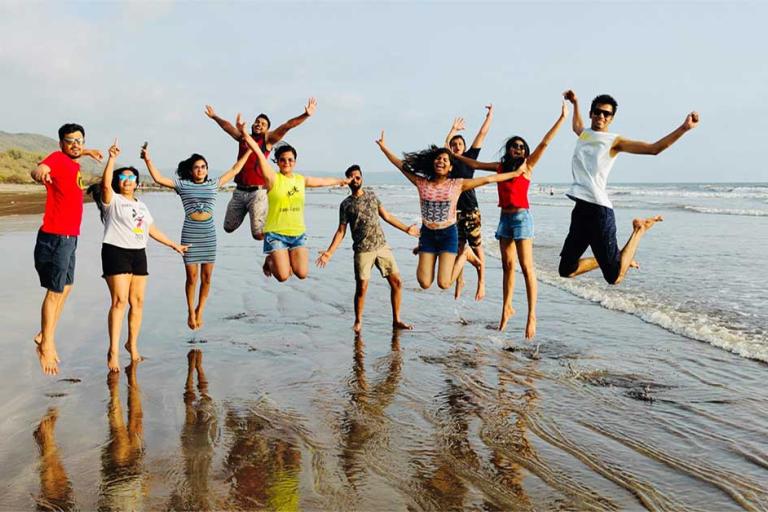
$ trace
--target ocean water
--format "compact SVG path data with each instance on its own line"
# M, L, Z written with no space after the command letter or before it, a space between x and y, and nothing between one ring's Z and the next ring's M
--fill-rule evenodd
M612 187L620 243L629 235L632 217L665 216L643 239L636 257L641 266L615 288L604 283L599 273L567 281L557 275L558 253L568 228L571 201L563 196L566 185L532 184L531 197L536 229L534 254L540 282L537 337L534 343L523 342L524 314L512 318L506 333L495 332L501 305L500 262L493 234L498 217L495 188L479 189L488 259L487 297L479 304L472 299L475 278L469 270L464 296L457 302L449 292L419 290L415 277L414 238L384 227L404 278L403 317L415 330L392 333L387 285L375 275L368 290L363 336L353 337L353 283L351 240L346 239L326 269L312 268L309 279L279 284L261 275L262 250L243 228L230 236L219 229L219 252L205 326L194 333L186 329L181 258L156 243L149 248L150 274L140 346L145 362L108 378L105 359L108 292L99 275L100 225L93 205L87 205L79 248L76 286L62 316L57 339L63 370L57 379L40 376L32 345L42 296L31 261L38 215L0 218L0 236L6 263L2 269L0 363L0 509L125 509L428 510L441 509L526 510L768 510L768 401L764 387L768 358L768 300L765 255L768 251L768 184L625 184ZM306 216L312 260L331 241L344 189L308 191ZM410 223L418 220L417 193L409 184L372 175L375 190L388 210ZM144 197L161 229L177 238L183 215L176 195L151 192ZM525 311L523 280L518 273L514 305ZM222 192L215 212L220 225L228 196Z

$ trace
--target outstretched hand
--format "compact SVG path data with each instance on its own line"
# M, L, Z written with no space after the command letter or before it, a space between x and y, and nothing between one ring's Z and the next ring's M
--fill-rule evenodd
M569 109L568 104L564 98L562 101L561 113L561 117L565 118L567 117L569 113Z
M316 265L321 268L324 268L330 260L332 255L327 251L326 251L319 252L320 256L316 259Z
M420 235L420 229L418 225L419 224L413 224L407 227L406 233L411 236L415 237L419 237Z
M491 117L493 114L493 105L491 104L489 104L485 106L486 110L487 110L486 117Z
M206 105L205 108L205 113L209 118L214 119L216 118L216 113L214 109L211 105Z
M108 151L110 159L116 159L119 155L121 151L118 144L118 140L116 137L113 143L109 148Z
M379 146L379 147L383 149L386 147L385 140L384 130L382 130L380 136L381 137L374 142Z
M683 127L686 131L694 128L698 125L699 121L699 116L698 112L694 111L689 113L684 122Z
M465 125L464 118L462 117L458 117L454 119L452 126L452 131L461 131L465 129Z
M246 123L244 119L243 118L241 113L238 113L236 117L236 127L238 131L242 134L246 134L247 132Z
M312 97L310 97L307 104L305 108L305 112L308 116L312 116L315 112L317 107L317 103L316 98Z
M83 150L82 154L89 157L99 163L103 160L103 155L100 150L96 149L85 149L87 150Z
M151 160L149 151L147 146L147 142L142 146L140 154L140 158L146 162Z
M577 103L577 99L576 95L574 91L570 89L567 89L563 94L564 99L568 101L573 104Z

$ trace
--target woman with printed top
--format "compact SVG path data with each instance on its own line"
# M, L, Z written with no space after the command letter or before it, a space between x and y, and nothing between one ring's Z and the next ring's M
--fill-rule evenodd
M452 163L456 157L447 147L439 148L434 146L421 152L407 153L402 161L385 145L383 130L381 136L376 142L389 161L394 165L417 187L420 200L422 223L418 252L417 280L423 289L429 288L434 280L436 263L438 286L442 289L447 289L455 282L464 264L472 254L467 248L457 257L458 250L457 205L461 193L487 184L506 181L524 173L524 166L515 172L470 179L458 178L449 178L453 167ZM417 172L429 177L422 177Z
M181 198L185 214L181 237L182 244L188 245L189 249L184 257L186 275L185 290L188 309L187 324L193 331L203 326L203 313L209 292L215 263L217 241L213 213L218 189L230 181L239 173L251 153L245 152L232 167L217 179L209 179L207 160L201 155L196 153L178 164L176 179L170 179L162 175L152 162L148 150L143 148L141 155L155 183L165 187L174 189ZM199 275L200 283L197 304L195 307L195 292Z
M308 276L309 258L306 240L304 216L305 188L329 186L343 186L351 181L346 178L322 178L306 176L294 172L297 154L296 150L287 143L275 149L275 160L280 172L274 171L260 147L247 131L242 116L238 113L236 123L243 139L250 149L256 154L267 184L268 196L268 211L264 227L264 251L266 255L263 270L268 277L273 276L280 282L287 280L292 274L301 280Z
M515 258L517 254L525 281L528 304L528 314L525 335L526 340L535 337L536 323L537 284L533 255L533 243L534 231L533 218L529 210L528 191L533 169L565 120L568 114L567 103L563 101L559 117L531 154L527 143L522 137L514 136L507 140L501 160L497 162L485 163L471 159L457 156L464 164L477 170L496 171L497 175L517 173L522 169L523 173L509 181L498 184L499 205L501 209L501 215L495 237L499 240L503 271L503 300L502 313L498 329L503 332L509 319L515 312L512 303L515 276L514 271Z
M111 294L111 304L108 316L109 344L107 363L109 371L120 372L119 343L126 304L129 305L128 320L128 338L124 346L129 351L132 361L140 360L137 342L142 320L144 294L148 274L145 248L150 237L182 254L187 251L187 246L175 243L158 229L146 205L134 196L139 183L139 173L134 167L124 167L114 170L115 161L120 152L117 139L109 149L109 156L100 185L92 185L89 189L99 209L104 228L104 234L101 254L103 274Z

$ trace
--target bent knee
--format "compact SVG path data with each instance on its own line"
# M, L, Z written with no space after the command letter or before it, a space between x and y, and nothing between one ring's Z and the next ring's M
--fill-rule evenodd
M572 277L577 268L578 264L575 265L561 261L558 270L560 277L568 278Z
M422 289L426 289L430 288L432 284L432 280L424 279L419 278L418 281L419 284Z
M289 273L275 273L274 276L279 282L285 282L289 278L291 274Z
M450 288L451 284L450 280L448 280L438 279L437 283L439 288L444 290Z

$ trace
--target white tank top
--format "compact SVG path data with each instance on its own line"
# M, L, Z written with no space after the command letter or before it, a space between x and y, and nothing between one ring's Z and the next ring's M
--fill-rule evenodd
M610 149L614 141L619 135L614 133L598 132L591 129L584 129L577 141L572 160L572 168L573 182L566 195L573 199L578 199L609 208L613 207L606 190L608 176L617 157L610 155Z

